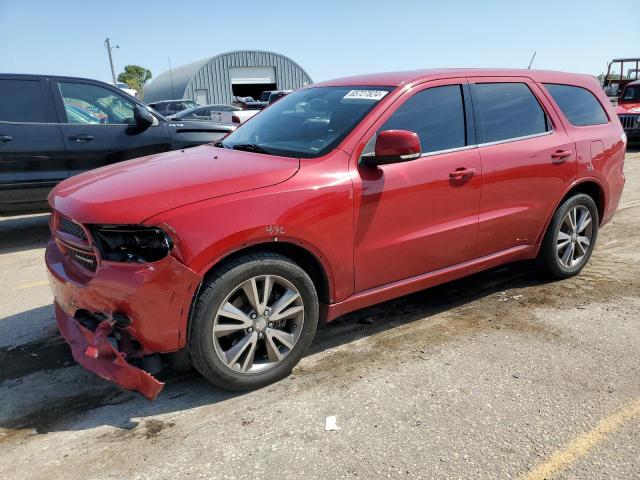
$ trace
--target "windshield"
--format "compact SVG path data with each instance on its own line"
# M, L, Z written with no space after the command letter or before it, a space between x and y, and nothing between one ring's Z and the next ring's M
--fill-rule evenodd
M640 85L635 85L637 86L630 86L625 89L624 92L622 99L624 101L636 101L640 102Z
M347 87L316 87L299 90L284 97L229 135L219 145L228 148L244 149L262 153L293 157L311 158L323 155L335 147L393 87L371 87L349 86Z

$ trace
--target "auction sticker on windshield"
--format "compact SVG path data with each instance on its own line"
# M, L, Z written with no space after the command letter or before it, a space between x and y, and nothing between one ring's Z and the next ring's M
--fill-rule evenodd
M362 100L379 101L389 92L384 90L351 90L342 98L347 99L358 99Z

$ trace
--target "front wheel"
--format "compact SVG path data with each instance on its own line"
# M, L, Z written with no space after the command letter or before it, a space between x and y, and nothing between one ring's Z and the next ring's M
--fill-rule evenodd
M563 202L556 211L549 226L542 244L538 259L539 265L548 273L557 278L566 278L576 275L584 268L592 253L597 238L599 221L598 210L594 200L586 194L576 194Z
M189 347L193 365L203 376L216 385L229 390L248 390L258 388L286 377L298 362L313 340L318 322L318 298L313 283L305 271L287 257L265 252L241 257L221 267L206 280L195 306L189 338Z

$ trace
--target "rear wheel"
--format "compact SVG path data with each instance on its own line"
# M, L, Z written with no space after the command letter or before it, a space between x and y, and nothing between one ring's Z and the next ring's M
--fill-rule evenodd
M599 221L597 206L592 198L585 194L576 194L563 202L557 210L547 230L538 259L539 264L548 273L557 278L567 278L578 274L586 264L592 253L597 238Z
M219 269L206 281L196 304L192 321L189 342L190 353L194 367L211 382L223 388L234 390L247 390L261 387L285 377L298 362L312 341L316 330L318 318L318 299L313 283L304 270L285 256L269 253L260 253L241 257Z

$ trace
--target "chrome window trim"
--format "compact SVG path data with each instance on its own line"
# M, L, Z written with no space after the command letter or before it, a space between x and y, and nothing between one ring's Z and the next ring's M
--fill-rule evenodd
M447 149L437 151L422 153L420 156L420 158L432 156L442 154L451 153L473 149L478 147L478 145L476 144L470 144L472 145L467 145L462 147L458 147Z
M459 147L424 153L423 153L417 158L421 158L444 154L452 153L469 150L482 147L490 146L530 139L550 135L556 132L554 130L549 130L551 131L519 137L510 138L498 141L467 145L468 146ZM374 153L370 153L366 154L362 154L359 158L364 158L374 156Z
M497 145L505 143L509 143L539 137L550 135L556 132L553 129L546 132L528 135L527 136L515 137L496 141L477 144L478 147L483 147Z

